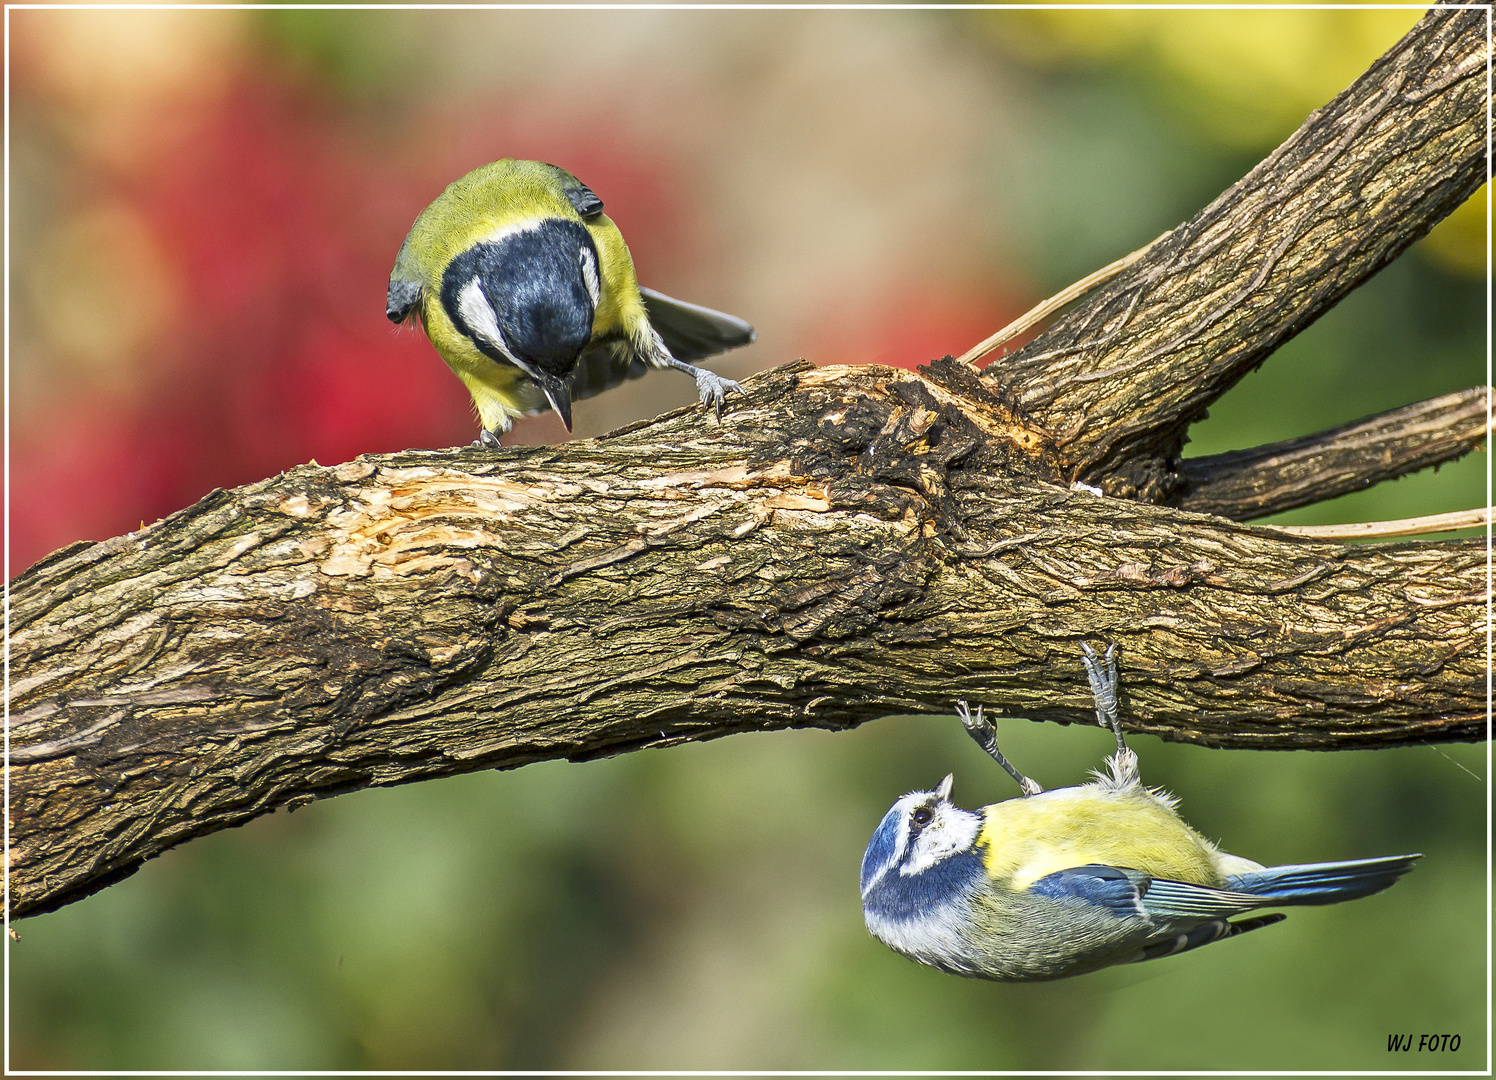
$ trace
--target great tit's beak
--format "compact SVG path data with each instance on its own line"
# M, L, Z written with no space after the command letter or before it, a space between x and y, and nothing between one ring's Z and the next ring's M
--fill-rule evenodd
M953 774L948 774L940 783L934 791L934 793L939 801L948 803L953 785Z
M569 381L555 378L544 373L538 373L536 380L545 394L552 408L561 419L567 431L571 432L573 427L571 412L571 387Z

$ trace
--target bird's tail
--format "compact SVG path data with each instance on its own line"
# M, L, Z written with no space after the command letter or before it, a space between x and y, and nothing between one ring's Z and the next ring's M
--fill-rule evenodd
M1232 891L1258 896L1275 904L1290 905L1319 905L1335 903L1374 894L1387 888L1415 865L1421 854L1408 855L1339 862L1272 867L1232 877L1225 886Z

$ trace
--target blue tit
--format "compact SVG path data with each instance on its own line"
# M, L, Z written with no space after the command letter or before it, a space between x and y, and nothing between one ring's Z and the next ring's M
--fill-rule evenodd
M571 431L571 404L656 368L673 368L694 377L701 402L713 405L720 417L726 393L743 391L738 384L688 362L754 341L754 329L742 319L672 299L638 286L630 253L618 229L603 212L603 202L573 175L553 165L506 158L477 169L454 182L419 215L399 251L388 286L387 317L397 324L416 314L438 353L469 389L482 425L477 445L496 446L518 417L553 409Z
M1268 907L1329 904L1378 893L1411 869L1420 855L1270 867L1222 851L1179 818L1174 798L1140 783L1136 755L1125 745L1117 715L1117 681L1113 649L1104 664L1083 645L1099 721L1116 733L1117 749L1093 783L1047 791L1012 767L997 749L992 723L960 704L957 708L970 734L1020 783L1023 795L971 812L951 803L951 775L933 790L910 793L897 801L878 825L861 864L861 889L866 925L874 936L909 958L953 974L1007 981L1048 980L1180 953L1281 921L1281 913L1233 918Z

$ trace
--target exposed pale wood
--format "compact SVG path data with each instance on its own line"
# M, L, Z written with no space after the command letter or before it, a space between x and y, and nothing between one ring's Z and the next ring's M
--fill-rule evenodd
M1281 530L1297 536L1329 540L1382 538L1416 536L1484 527L1490 524L1490 511L1485 508L1411 518L1341 524L1294 526L1275 526Z
M1483 542L1344 547L1157 506L1090 495L1063 487L1048 446L950 361L928 379L884 368L787 368L758 377L720 426L693 409L595 441L487 453L431 452L362 459L334 469L308 465L236 492L221 492L141 532L64 552L27 572L12 590L12 912L27 915L91 891L173 843L298 801L358 788L559 757L578 759L742 731L795 726L845 727L891 712L949 712L958 697L1029 718L1091 722L1077 642L1120 642L1131 728L1207 745L1324 748L1480 738L1484 731Z
M978 362L1004 344L1037 325L1070 303L1115 277L1124 270L1133 265L1167 234L1163 234L1153 242L1122 257L1083 278L1048 298L956 358L958 363L978 367Z

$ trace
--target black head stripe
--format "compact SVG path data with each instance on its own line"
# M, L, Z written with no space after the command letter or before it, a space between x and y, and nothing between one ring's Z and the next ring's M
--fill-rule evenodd
M498 345L463 318L459 297L476 277L493 312L504 346L521 362L561 380L569 377L590 337L594 310L578 253L584 245L597 255L588 231L576 220L546 219L534 228L475 245L452 260L442 278L441 299L449 317L485 354L501 362L507 361Z

